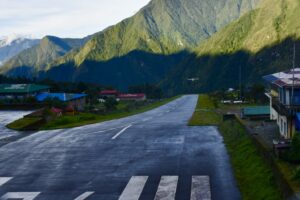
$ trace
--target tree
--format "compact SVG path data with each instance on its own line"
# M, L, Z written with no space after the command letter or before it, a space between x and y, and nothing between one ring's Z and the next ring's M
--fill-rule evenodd
M163 93L160 87L156 86L157 85L144 84L142 85L130 86L128 90L129 93L145 93L147 97L147 98L152 99L161 99L163 97Z
M104 104L104 105L106 109L106 110L111 111L111 110L115 110L117 105L118 105L118 101L117 103L116 99L112 98L108 98L108 100L107 98Z
M48 98L43 101L51 107L54 107L62 109L64 109L69 105L65 102L60 101L58 98Z
M254 86L253 84L251 88L250 86L250 89L247 96L248 96L249 99L255 103L266 103L267 99L265 95L265 89L264 85L260 84L254 84Z
M300 163L300 133L296 132L292 140L291 147L288 151L288 152L283 155L283 159L288 161L292 163Z

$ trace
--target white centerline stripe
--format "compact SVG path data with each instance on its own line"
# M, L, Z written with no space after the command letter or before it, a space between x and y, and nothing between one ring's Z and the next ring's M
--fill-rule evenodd
M129 125L128 126L124 128L114 136L113 135L112 140L114 140L118 137L129 128L132 126L131 124Z
M105 132L119 129L124 127L126 126L122 126L122 127L111 128L109 129L101 130L93 132L88 133L90 134L101 133Z
M162 176L161 180L160 181L158 189L154 200L174 200L175 198L177 186L178 180L178 176Z
M211 200L210 182L210 178L207 176L193 176L192 179L191 197L191 200Z
M0 186L4 185L6 183L12 179L12 177L0 177Z
M133 176L128 183L123 192L119 198L119 200L138 200L140 196L147 181L148 177L149 176Z
M87 198L93 194L95 193L93 192L86 192L84 193L75 199L73 200L83 200Z
M1 197L1 200L17 199L28 200L33 200L41 193L39 192L9 192L7 193Z

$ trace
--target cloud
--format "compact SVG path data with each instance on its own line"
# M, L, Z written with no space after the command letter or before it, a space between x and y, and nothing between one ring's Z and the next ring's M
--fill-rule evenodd
M0 35L21 34L32 35L38 37L42 37L46 35L55 35L61 37L83 37L96 32L100 31L109 26L115 24L123 19L131 16L151 0L84 0L31 0L0 0Z

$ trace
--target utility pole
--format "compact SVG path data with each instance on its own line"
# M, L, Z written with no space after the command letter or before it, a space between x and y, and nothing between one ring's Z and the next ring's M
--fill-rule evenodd
M242 100L242 67L240 63L239 68L239 81L240 95L239 100Z
M294 91L295 75L295 67L296 51L296 41L295 42L294 40L293 51L293 64L292 68L293 66L292 73L292 98L290 104L291 102L291 113L289 113L293 116L295 114L294 105ZM291 119L291 129L290 133L292 137L293 135L293 123ZM295 36L295 41L296 39L296 38Z
M292 95L291 95L292 97L291 104L293 108L294 102L294 90L295 74L295 65L296 49L296 45L294 40L293 53L293 65L292 76L293 74L292 79Z

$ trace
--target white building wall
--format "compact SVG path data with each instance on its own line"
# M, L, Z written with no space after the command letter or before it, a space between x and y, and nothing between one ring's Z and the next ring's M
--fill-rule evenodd
M276 121L279 128L280 134L282 137L286 138L290 137L288 135L288 121L286 116L281 115L273 108L272 103L272 97L268 94L265 95L268 97L269 97L270 103L270 119ZM288 96L290 95L288 94L287 94ZM289 99L289 98L290 97L286 98Z
M283 116L278 114L278 116L277 123L279 127L280 135L284 137L284 138L288 138L288 121L286 116Z
M271 106L270 107L270 119L273 120L277 120L278 118L278 114L276 110Z

